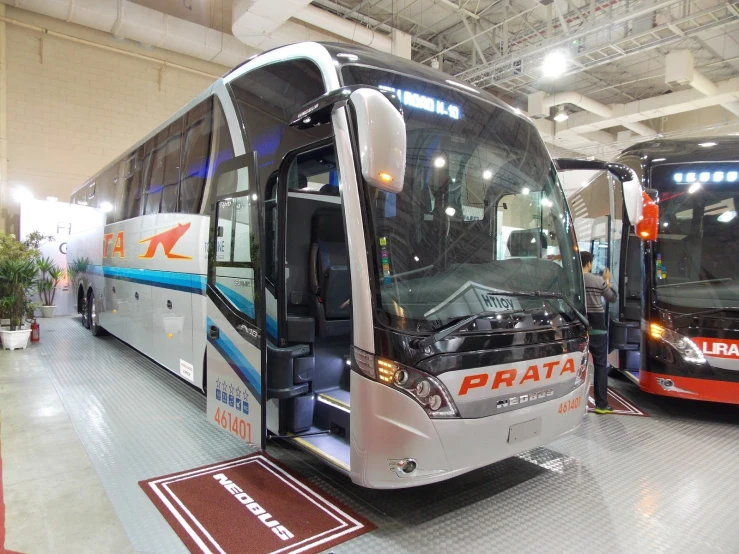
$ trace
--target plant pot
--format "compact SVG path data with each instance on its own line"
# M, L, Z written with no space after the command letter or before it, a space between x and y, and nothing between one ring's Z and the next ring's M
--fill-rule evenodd
M4 329L0 329L0 338L2 341L2 347L7 350L24 349L27 347L31 333L31 328L27 329L12 331Z
M56 307L57 306L54 305L50 306L41 306L40 308L42 315L43 318L50 318L54 317Z

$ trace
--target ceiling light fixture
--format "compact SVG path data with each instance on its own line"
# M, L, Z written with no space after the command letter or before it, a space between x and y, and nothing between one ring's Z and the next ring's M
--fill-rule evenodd
M569 116L567 112L565 111L564 106L559 106L558 110L554 117L553 116L554 121L559 122L563 122L567 120Z
M544 76L555 79L562 76L566 72L567 66L567 57L560 51L553 51L545 56L542 65L542 69Z

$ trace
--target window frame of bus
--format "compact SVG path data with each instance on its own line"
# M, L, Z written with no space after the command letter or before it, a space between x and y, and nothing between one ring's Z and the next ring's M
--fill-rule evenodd
M230 308L229 314L224 314L235 326L246 322L255 327L260 333L266 329L265 309L262 304L263 296L259 291L263 290L263 262L262 235L262 217L258 195L257 201L247 202L250 207L249 218L250 262L220 262L216 260L218 234L217 233L219 218L219 203L227 197L233 200L258 194L257 185L258 181L256 153L250 152L222 162L214 173L212 179L211 203L209 231L207 281L209 290L226 306ZM252 270L254 317L250 316L234 304L217 287L217 267L247 268ZM224 173L236 172L245 167L248 171L248 188L224 195L218 193L218 181ZM235 245L235 236L232 235L231 248L232 259Z

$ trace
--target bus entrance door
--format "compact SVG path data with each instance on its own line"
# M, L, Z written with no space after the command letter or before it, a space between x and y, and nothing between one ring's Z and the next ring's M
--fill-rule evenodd
M212 182L210 229L208 255L206 332L207 336L207 417L213 424L251 444L264 449L265 435L263 414L265 313L263 303L263 294L259 294L261 280L259 252L260 236L258 193L256 189L256 166L254 154L247 154L222 163L218 168Z

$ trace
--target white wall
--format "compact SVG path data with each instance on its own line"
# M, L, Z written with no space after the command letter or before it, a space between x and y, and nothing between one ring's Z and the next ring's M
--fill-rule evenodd
M60 201L68 201L71 191L180 108L210 84L215 79L169 67L160 75L161 64L47 35L41 33L7 23L7 49L8 182L11 195L14 187L25 186L33 192L35 198L58 197ZM137 47L130 41L119 41L104 33L8 7L7 16L97 43L164 59L216 76L224 73L228 68L154 48ZM17 212L18 205L9 201L8 208Z

